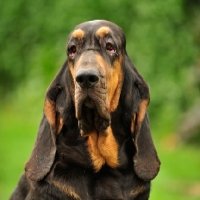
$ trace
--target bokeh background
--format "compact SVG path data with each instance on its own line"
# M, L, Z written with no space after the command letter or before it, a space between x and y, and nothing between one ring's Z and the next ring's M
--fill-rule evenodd
M96 19L104 19L112 21L120 26L127 36L127 50L129 55L139 71L150 85L151 99L149 110L152 133L157 150L162 163L160 173L152 183L152 191L150 200L195 200L200 199L200 104L200 0L168 0L164 1L158 0L83 0L61 0L57 1L41 0L10 0L8 1L0 1L0 200L8 199L18 180L23 170L24 164L29 157L33 146L42 114L45 91L66 58L65 48L68 35L75 26L84 21Z

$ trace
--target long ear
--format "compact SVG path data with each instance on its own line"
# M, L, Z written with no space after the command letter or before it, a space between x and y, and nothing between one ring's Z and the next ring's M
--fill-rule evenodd
M46 93L45 101L44 106L44 115L40 125L35 145L30 158L25 165L26 176L33 181L38 181L42 179L50 170L55 158L56 150L56 137L60 132L62 128L63 124L62 112L63 104L65 96L65 91L62 87L63 84L61 83L63 74L67 64L65 63L49 87Z
M140 178L146 181L153 180L151 179L155 178L159 171L160 166L160 162L155 148L152 139L150 129L148 116L145 110L146 104L146 100L141 100L140 105L139 111L136 115L135 126L135 130L133 133L133 140L135 145L136 151L136 153L133 159L134 165L134 169L139 178Z
M133 160L134 165L134 169L138 177L146 181L152 180L156 176L158 172L160 167L160 163L151 135L147 110L150 98L149 92L149 88L147 84L139 73L133 65L127 55L126 65L128 65L129 74L133 74L131 75L135 78L132 78L132 83L134 86L134 90L138 91L132 91L134 97L133 98L135 102L134 105L132 116L131 128L132 136L136 151Z

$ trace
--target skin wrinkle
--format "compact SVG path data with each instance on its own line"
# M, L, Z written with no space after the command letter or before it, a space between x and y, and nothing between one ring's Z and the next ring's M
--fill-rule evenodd
M106 90L101 90L103 89L98 90L94 89L96 90L85 90L87 91L83 90L77 91L78 90L77 88L75 95L75 99L78 99L79 101L76 100L76 104L77 112L79 109L79 112L77 113L78 120L80 118L80 114L78 114L79 113L81 113L81 109L85 99L86 99L87 95L89 95L89 96L94 102L96 104L104 105L106 100L106 98L105 94L107 94ZM95 100L97 96L98 96L98 98L96 102ZM104 110L103 112L107 113L105 112L108 112ZM77 87L81 88L78 86L77 86ZM105 108L105 106L102 107ZM102 94L104 95L101 95ZM98 108L98 105L97 106Z
M106 89L105 92L102 92L102 90L96 90L94 91L93 92L93 96L98 96L98 97L101 101L105 102L106 99L105 94L107 94ZM94 93L95 91L95 95ZM103 97L102 95L103 93ZM91 94L91 96L92 96L92 95Z

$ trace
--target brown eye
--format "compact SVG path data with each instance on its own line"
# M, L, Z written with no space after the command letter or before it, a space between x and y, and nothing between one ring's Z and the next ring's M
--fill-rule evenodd
M106 50L112 53L116 52L115 51L115 50L112 44L111 43L107 43L106 46Z
M76 52L76 48L74 44L73 46L71 46L68 50L69 57L70 56L74 56Z

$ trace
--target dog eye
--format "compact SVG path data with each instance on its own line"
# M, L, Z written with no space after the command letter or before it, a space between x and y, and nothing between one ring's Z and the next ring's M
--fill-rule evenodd
M107 43L106 46L106 50L112 53L116 53L115 52L114 46L110 43Z
M74 56L76 52L76 49L75 45L72 45L68 50L68 55L70 56Z

